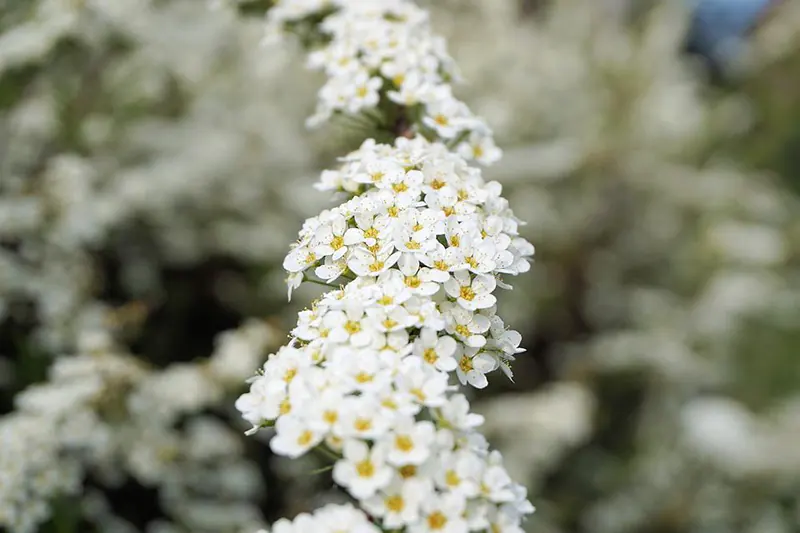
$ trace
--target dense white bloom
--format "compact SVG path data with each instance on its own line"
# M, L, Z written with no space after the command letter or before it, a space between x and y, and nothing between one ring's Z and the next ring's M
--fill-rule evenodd
M51 515L49 502L61 495L79 493L86 473L96 472L109 479L120 479L127 473L141 483L160 488L165 511L177 520L189 522L189 505L198 489L214 491L227 484L236 483L236 500L226 502L237 507L239 516L230 518L233 524L244 525L260 518L253 499L261 488L260 480L251 476L252 465L242 457L242 444L229 427L200 413L219 403L220 396L238 388L243 377L251 373L263 349L274 339L274 330L264 322L249 322L239 329L224 332L217 338L217 349L210 359L196 363L177 363L160 370L114 346L107 332L97 331L84 337L81 345L88 352L56 359L50 369L47 381L30 386L15 397L16 411L0 420L0 526L13 532L32 532ZM290 416L280 420L285 442L294 430ZM198 482L197 473L213 465L213 471ZM290 454L300 445L284 446ZM263 420L263 413L259 413L253 420ZM276 448L283 443L276 438Z
M280 35L286 27L323 16L324 20L315 28L324 38L325 45L309 54L308 67L325 72L329 78L318 94L317 110L307 123L317 125L338 113L351 115L379 109L380 90L386 90L387 100L383 104L394 104L401 109L420 106L420 122L407 125L411 131L420 132L426 130L445 140L462 140L457 149L462 156L488 165L499 159L501 153L492 140L491 130L484 122L472 114L465 104L453 97L449 82L458 79L458 74L441 38L434 36L430 29L426 12L408 0L390 0L377 3L349 0L333 0L326 2L307 2L295 0L272 8L268 13L268 32L273 35ZM373 171L364 174L372 177L370 182L376 183L391 175ZM324 180L334 184L333 175Z
M290 292L306 279L335 287L300 313L289 344L272 356L236 405L255 430L275 424L271 447L278 454L296 458L316 446L336 457L332 475L385 530L403 528L410 533L459 533L490 528L490 515L500 527L515 527L530 510L523 503L526 492L518 490L475 427L483 422L449 380L454 370L459 382L483 389L488 384L486 374L513 360L521 340L496 314L494 289L507 286L498 276L526 271L534 249L518 232L518 223L495 182L485 183L479 170L466 164L469 157L488 164L500 156L489 131L452 93L448 83L456 74L442 42L429 33L426 13L409 1L365 2L359 0L295 1L281 2L267 14L271 32L308 22L324 45L309 54L309 65L327 73L313 124L336 114L358 114L382 121L385 110L402 118L390 129L397 137L391 145L369 139L321 176L317 189L348 193L345 202L305 221L284 263ZM292 522L280 521L273 529L293 533L322 527L311 515L301 515ZM513 504L518 511L510 522L497 519L497 504Z
M291 342L268 359L236 406L256 429L275 423L276 434L270 443L274 452L294 459L318 445L342 457L334 463L333 477L386 527L407 527L409 531L457 532L488 527L492 506L513 503L523 510L514 485L481 435L473 431L484 419L470 411L466 397L452 394L451 373L462 383L483 389L488 383L486 374L512 361L522 339L496 315L497 275L525 270L513 258L529 259L530 246L516 234L518 223L499 195L499 185L483 182L480 173L442 144L419 138L400 138L391 146L369 140L343 159L334 180L326 172L319 187L349 190L354 195L340 205L306 221L284 265L290 273L313 278L325 266L331 266L324 280L341 286L321 296L311 308L300 312ZM280 527L302 528L305 519L281 523ZM515 526L526 512L519 512L509 525ZM343 265L335 270L329 260Z
M270 530L261 529L256 533L336 533L340 531L346 531L350 533L380 533L380 529L372 523L364 513L349 504L339 505L329 504L317 510L313 514L301 513L292 520L280 519L273 524Z
M335 463L333 473L333 479L339 484L347 488L354 497L364 499L374 495L376 491L388 485L393 475L391 467L387 466L385 448L377 444L371 450L366 443L358 440L347 440L344 445L343 450L344 458Z

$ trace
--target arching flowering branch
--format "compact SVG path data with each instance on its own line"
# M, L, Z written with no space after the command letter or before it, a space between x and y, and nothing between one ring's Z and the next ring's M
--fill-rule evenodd
M454 97L450 83L460 79L455 64L447 52L444 40L431 32L427 12L407 0L283 0L268 12L268 36L277 36L286 31L300 34L308 45L313 48L308 60L309 67L326 73L327 81L320 90L316 113L307 121L310 126L318 125L335 115L355 116L361 114L375 119L398 136L420 133L431 139L440 139L466 159L474 159L483 164L490 164L500 158L501 152L494 144L491 131L484 121L474 116L465 104Z
M441 42L429 34L424 13L409 2L321 1L286 0L271 11L269 23L301 32L308 42L322 47L312 51L311 64L324 66L331 78L321 92L318 115L372 113L386 124L387 115L397 138L389 145L369 139L342 160L339 169L324 171L318 189L348 193L346 202L305 222L298 240L284 261L290 292L306 279L340 288L323 295L310 309L301 312L290 343L270 357L236 405L255 430L274 425L276 433L269 444L275 453L294 458L318 448L333 459L333 480L353 497L358 506L331 507L274 524L274 533L329 530L335 513L335 531L346 525L356 531L521 533L520 521L533 510L523 487L512 481L498 454L475 429L484 421L450 382L482 388L488 384L486 374L501 367L510 377L509 364L520 350L521 335L507 328L496 312L495 288L510 288L501 277L527 272L534 247L518 235L518 223L496 182L485 183L479 170L467 164L464 154L488 160L498 156L488 129L451 95L447 81L453 68Z

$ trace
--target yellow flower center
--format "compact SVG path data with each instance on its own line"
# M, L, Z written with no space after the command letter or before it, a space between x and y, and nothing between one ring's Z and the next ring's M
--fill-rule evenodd
M385 399L380 402L382 406L392 410L397 410L398 406L396 402L390 398Z
M414 388L409 391L412 395L416 397L419 402L424 402L426 398L426 396L422 390L418 388Z
M473 370L474 368L471 358L465 355L460 358L459 366L464 373L467 373Z
M335 236L331 241L330 245L334 250L338 250L342 248L344 245L344 240L342 236Z
M308 252L305 259L305 263L308 264L312 264L316 262L317 258L315 253L313 252Z
M475 298L475 293L473 289L471 287L467 286L462 286L460 289L460 297L464 299L464 300L471 301Z
M443 260L438 260L434 262L434 267L439 270L444 271L448 271L449 269L449 265Z
M395 206L391 206L387 209L387 213L388 213L390 217L397 217L399 213L399 209Z
M429 515L427 519L429 529L434 530L440 530L444 528L447 523L447 518L444 514L439 511L435 511L435 512Z
M285 415L291 412L291 404L287 398L282 401L279 406L279 411L280 415Z
M395 447L403 452L407 452L411 451L414 447L413 440L405 435L400 435L395 438Z
M357 333L361 331L361 326L359 322L353 321L347 321L344 326L345 331L351 335Z
M392 512L397 513L401 512L404 508L405 504L404 500L401 495L393 495L386 498L384 502L387 509Z
M453 470L451 469L446 472L445 479L445 483L450 487L454 487L458 486L461 482L461 477Z
M478 261L472 256L469 256L465 258L465 262L471 266L473 268L477 268L479 265Z
M394 303L394 301L393 297L388 295L384 295L379 299L377 303L380 305L386 306L390 305Z
M415 276L406 276L404 281L406 286L410 287L411 288L417 288L421 285L421 281L419 277Z
M333 410L326 410L323 414L323 419L327 424L332 425L336 423L338 419L338 412Z
M445 186L445 182L438 179L434 179L431 183L431 187L435 190L438 190Z
M356 381L361 384L367 383L373 381L374 377L370 374L362 371L358 373L355 377Z
M369 431L372 427L372 419L358 418L354 422L354 429L359 432Z
M383 172L378 171L370 174L370 179L371 179L373 183L377 183L381 181L385 175Z
M398 322L390 318L386 318L382 323L383 326L387 329L391 329L395 327L398 323Z
M357 88L356 93L358 97L363 98L368 94L368 88L365 86L361 86Z
M378 230L373 227L371 227L364 231L364 237L367 238L372 238L374 239L378 237Z
M460 335L466 337L472 336L471 335L471 333L466 325L460 324L455 327L455 332Z
M400 193L404 192L408 190L408 186L403 182L399 182L401 183L393 184L392 188L395 192Z
M313 434L310 430L305 430L298 436L297 440L297 444L301 446L306 446L313 441Z
M434 122L439 125L442 126L446 126L450 123L447 117L441 114L438 114L433 117Z
M375 472L375 468L373 463L368 459L366 459L356 464L356 470L359 476L365 478L369 478L373 476Z
M458 199L462 201L464 201L468 199L469 198L469 194L467 190L465 189L460 189L457 194L458 194Z
M398 472L403 479L407 479L415 477L417 472L417 467L414 465L406 465L399 468Z
M434 364L439 358L437 353L434 348L428 348L424 350L423 356L424 360L430 364Z
M447 217L452 216L454 213L455 215L455 209L452 207L445 207L444 206L443 211Z
M371 264L369 266L369 270L372 272L377 272L382 271L385 265L383 261L376 260Z
M408 241L406 244L406 248L413 250L416 250L421 248L421 247L420 243L413 241Z
M455 235L451 236L450 241L451 246L456 247L460 246L460 238L458 235Z
M292 379L296 376L297 372L297 368L291 368L286 371L284 375L283 380L288 383L292 381Z

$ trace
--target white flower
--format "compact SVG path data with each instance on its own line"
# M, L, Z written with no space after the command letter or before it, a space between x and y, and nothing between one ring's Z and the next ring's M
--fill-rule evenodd
M320 258L331 256L333 261L337 261L343 257L347 252L347 248L345 244L344 234L347 229L347 223L344 217L338 214L333 216L316 231L311 243L314 252L314 256Z
M436 478L437 485L443 490L459 494L465 498L472 498L478 495L480 489L481 477L484 465L482 459L468 451L461 450L443 454L440 459L439 468Z
M413 106L431 97L431 85L417 71L411 71L406 74L402 75L402 80L398 89L388 91L387 96L390 100L396 103L407 106ZM393 78L398 78L396 74Z
M381 158L373 158L363 163L363 168L352 177L355 182L369 185L380 186L384 183L389 183L396 182L405 172L402 165L394 161ZM358 227L362 227L361 222Z
M380 533L380 529L369 521L368 517L350 504L340 505L328 504L315 512L316 524L316 529L307 533L339 533L342 531L349 533Z
M398 260L398 267L403 276L403 284L414 294L418 294L422 296L431 296L437 293L440 288L440 284L434 281L430 273L430 269L424 267L420 268L420 263L418 258L412 254L405 254ZM445 272L445 276L450 277Z
M284 269L291 273L298 273L317 263L321 259L311 249L305 246L298 246L291 251L284 260L283 265Z
M443 313L446 323L446 331L467 346L477 348L483 347L486 343L486 339L484 335L490 328L490 319L481 314L471 312L458 305L452 305L442 304Z
M273 420L279 415L282 403L288 398L284 384L277 381L273 381L263 378L258 378L251 386L250 391L244 394L237 399L235 406L242 414L244 418L254 426L258 426L269 420Z
M426 106L426 115L423 119L423 123L428 127L432 129L443 139L451 139L456 137L460 131L466 129L471 125L467 117L469 112L464 104L448 95L442 95L442 97L437 98Z
M395 529L415 523L420 519L420 504L432 494L428 485L414 480L403 482L400 477L395 479L378 493L362 502L366 510L372 515L381 518L384 528Z
M524 531L519 525L519 516L508 512L503 507L490 507L487 518L489 524L488 529L494 533L524 533Z
M462 255L459 249L454 247L446 248L437 242L437 245L430 251L419 257L420 261L429 268L428 274L429 280L439 283L446 283L451 277L449 273L459 268L464 264Z
M384 412L380 409L380 405L370 396L348 396L343 400L339 418L333 430L338 436L368 439L373 439L384 435L389 429L390 421Z
M345 259L337 260L333 260L331 256L326 256L323 264L315 268L314 272L317 277L328 283L332 282L342 276L347 270L347 264ZM302 282L302 275L294 280L295 288Z
M419 336L415 343L415 354L421 358L427 363L432 365L439 370L449 372L456 369L457 365L457 361L453 356L456 354L457 344L455 340L449 336L438 337L436 331L428 328L423 328L420 332Z
M375 253L362 249L355 249L348 262L349 267L357 276L378 276L393 266L400 259L401 252L393 252L393 247L388 245Z
M457 430L465 431L470 430L483 424L484 420L483 416L469 411L469 403L464 395L457 394L450 397L445 404L440 407L440 415L447 423L451 427Z
M446 403L447 375L435 370L417 358L407 358L402 362L400 370L395 378L396 387L400 390L411 393L417 402L428 407L438 407Z
M464 352L460 356L456 370L458 378L462 385L469 384L476 388L484 388L489 384L485 374L491 372L497 368L497 363L495 359L488 354L481 352L477 352L478 348L465 348Z
M483 164L489 165L499 160L502 156L502 151L495 145L491 136L479 131L473 131L469 136L467 140L459 144L457 148L459 154L466 159L473 159Z
M475 310L488 308L493 306L496 302L496 298L491 294L496 286L496 281L493 276L483 275L477 275L473 277L466 271L457 271L453 275L444 285L445 290L449 296L456 299L459 305L468 310Z
M416 422L410 418L399 418L394 421L392 432L388 434L385 440L387 451L387 461L394 466L402 466L408 464L420 465L430 456L435 438L435 426L430 421L422 421Z
M463 516L466 506L466 501L461 495L454 493L434 494L422 502L422 519L417 523L409 526L409 533L463 533L469 530Z
M379 99L378 91L383 83L381 77L370 77L367 72L361 71L355 74L355 76L348 75L348 77L352 76L348 90L348 103L346 109L349 113L356 113L362 109L374 107L377 103Z
M373 337L363 323L365 318L363 307L356 302L349 302L343 311L333 310L326 313L322 320L323 326L330 331L328 336L332 342L342 343L347 342L356 347L364 347L370 344Z
M323 437L323 433L315 430L296 416L285 416L278 419L276 423L276 434L270 442L271 449L277 454L295 458L303 454L321 442Z
M385 453L381 446L376 445L371 450L365 442L357 440L346 440L343 449L343 458L335 463L333 471L333 478L338 484L347 488L351 495L359 499L369 498L382 488L387 486L392 478L392 468L385 463Z
M475 274L488 274L495 270L497 266L495 259L498 253L493 240L487 239L478 242L472 237L465 240L466 241L462 247L462 256L468 270Z

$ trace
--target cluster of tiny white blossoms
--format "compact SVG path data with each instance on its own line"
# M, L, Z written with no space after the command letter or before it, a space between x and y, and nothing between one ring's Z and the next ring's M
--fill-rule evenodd
M387 111L386 116L378 114L379 119L391 120L405 114L410 131L430 134L449 143L466 159L474 159L483 164L490 164L500 158L501 152L494 144L491 130L483 120L475 116L464 103L454 97L450 83L460 78L454 63L447 51L444 39L431 33L428 13L408 0L385 0L378 2L359 0L291 0L277 3L268 13L268 35L280 35L284 30L307 26L321 45L309 54L308 64L312 69L324 71L328 79L320 90L316 113L308 121L310 125L320 124L336 114L375 116L375 111Z
M340 170L323 172L320 189L347 191L353 196L339 206L306 221L298 241L284 261L291 291L305 279L333 285L339 279L349 283L324 295L310 309L301 312L290 343L271 356L236 406L255 429L275 425L272 451L294 459L319 446L336 457L332 478L355 498L371 519L386 529L420 532L484 531L518 533L521 519L533 510L523 487L512 482L497 451L490 452L484 438L474 430L484 419L470 412L468 401L449 382L453 372L461 383L485 388L487 373L501 367L510 375L508 364L520 350L520 334L506 328L496 311L495 288L508 286L499 277L528 271L533 246L517 234L518 225L497 183L484 183L479 172L443 145L418 138L399 137L393 147L369 140L342 160Z
M30 386L15 396L15 412L0 418L0 530L15 533L34 533L52 515L51 502L61 496L77 497L83 487L83 479L91 473L99 484L112 486L129 475L143 485L159 489L159 502L172 523L181 525L194 532L231 531L264 523L255 501L263 486L252 464L245 457L241 441L231 429L208 412L223 402L223 398L240 386L275 339L273 327L263 321L251 320L235 330L223 331L217 338L215 351L208 359L189 363L176 363L159 370L115 345L108 332L100 330L82 335L79 354L57 358L50 368L47 380ZM208 508L218 509L212 525L206 524ZM237 486L235 494L224 487Z
M304 280L334 287L300 315L289 344L270 357L236 405L254 431L275 426L270 445L275 454L296 458L314 449L333 460L332 478L358 505L335 506L274 524L272 533L331 532L345 529L359 532L458 533L467 532L522 533L521 521L534 510L523 486L513 482L501 459L476 429L483 421L454 383L482 388L488 385L486 374L499 368L511 377L510 363L520 351L521 335L507 328L496 312L495 288L510 288L501 277L527 272L534 248L518 234L519 224L496 182L486 183L467 158L487 164L501 157L487 126L453 97L449 83L456 73L443 41L430 33L427 13L406 0L392 0L378 3L355 0L297 0L278 2L267 15L274 35L286 30L301 34L311 47L310 66L324 70L329 78L320 92L317 114L309 120L314 125L336 114L367 117L397 138L392 145L366 139L360 148L341 159L338 169L323 171L318 189L346 195L342 204L306 221L284 263L290 295Z

